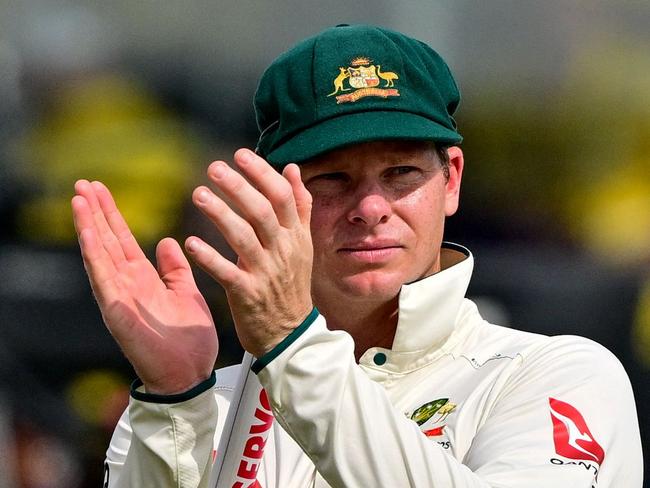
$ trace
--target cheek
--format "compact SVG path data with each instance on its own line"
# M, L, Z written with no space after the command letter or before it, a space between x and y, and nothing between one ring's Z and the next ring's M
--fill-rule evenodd
M314 198L312 203L311 220L312 231L318 230L318 227L324 224L333 218L331 217L335 210L335 209L331 201L319 197L318 199Z
M438 192L434 193L423 192L423 193L410 195L402 201L403 205L403 210L402 214L407 222L417 240L418 247L423 247L429 250L431 245L435 245L442 240L442 232L444 224L445 214L445 204L444 195Z
M399 206L410 216L411 220L419 224L426 222L438 222L440 218L444 218L445 206L445 201L444 194L437 191L433 192L429 189L423 188L404 197L399 201Z
M339 218L339 213L336 207L333 203L328 201L324 202L321 200L313 204L312 209L310 225L313 243L315 250L325 245L332 236L334 227Z

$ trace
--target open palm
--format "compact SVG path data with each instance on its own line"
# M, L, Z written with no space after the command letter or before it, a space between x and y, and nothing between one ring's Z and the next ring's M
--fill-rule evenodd
M215 327L208 307L193 278L189 264L177 242L170 238L163 239L158 245L156 251L157 268L147 259L118 210L108 189L102 183L79 180L75 186L76 195L72 201L73 214L85 267L106 325L135 369L148 392L163 394L179 393L188 389L210 376L217 355L218 345Z

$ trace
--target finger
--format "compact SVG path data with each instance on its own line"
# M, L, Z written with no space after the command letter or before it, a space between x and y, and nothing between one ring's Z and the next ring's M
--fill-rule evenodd
M94 229L95 226L91 211L85 197L76 194L71 201L73 221L78 238L84 229Z
M117 238L110 228L103 212L101 208L94 188L87 180L78 180L75 185L75 190L77 194L83 196L87 201L92 214L95 227L101 243L106 250L116 267L125 262L126 258L119 242Z
M84 266L88 275L92 289L100 301L104 300L110 293L108 283L113 280L116 274L116 269L112 260L101 242L96 230L90 207L85 197L77 195L71 201L75 226L79 238L79 242Z
M245 175L252 183L270 202L277 216L280 225L289 228L295 225L299 220L298 216L292 188L288 181L262 158L253 152L247 149L239 149L234 156L235 162Z
M216 161L209 166L207 173L211 180L228 200L234 205L253 228L263 246L268 247L275 241L279 228L279 223L273 207L267 198L256 189L240 174L222 161Z
M194 203L216 226L232 249L238 256L245 267L254 266L262 262L264 249L256 233L249 223L232 209L220 198L206 187L202 186L194 190L192 197Z
M292 188L299 218L303 225L309 227L311 217L312 203L312 197L302 181L300 169L298 165L294 164L289 164L284 169L282 174L289 182Z
M156 248L156 255L158 271L162 280L169 289L179 291L193 291L197 289L189 263L177 241L171 238L165 238L160 241Z
M245 272L236 265L224 257L213 248L197 237L191 236L186 239L185 243L185 247L192 259L206 272L226 289L238 286L243 282Z
M98 181L94 181L91 185L94 190L103 213L110 229L120 245L123 253L127 260L133 260L146 259L146 257L119 210L109 189L102 183Z

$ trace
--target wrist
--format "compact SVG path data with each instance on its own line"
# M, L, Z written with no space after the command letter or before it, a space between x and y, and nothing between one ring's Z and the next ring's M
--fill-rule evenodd
M212 376L213 371L211 368L210 370L201 375L197 375L190 378L182 378L174 379L168 378L163 378L159 381L148 381L138 376L138 380L143 391L148 394L155 395L169 396L182 394L202 383L207 380Z
M260 356L256 356L256 360L251 367L254 373L258 373L270 362L283 352L307 330L320 314L317 308L313 307L310 312L301 323L288 334L285 338L264 354Z
M272 330L272 334L268 333L259 337L257 341L249 340L245 342L242 339L242 345L246 351L253 355L255 358L259 358L267 354L273 350L295 331L315 310L314 306L310 304L308 309L301 314L297 315L296 319L283 326L279 326L276 324ZM269 330L271 327L261 330Z
M160 390L151 390L138 378L131 384L131 395L134 399L150 403L160 403L167 404L178 403L189 400L197 396L213 387L216 381L216 375L213 370L211 375L207 378L197 382L191 386L183 390L167 393L166 392L160 393Z

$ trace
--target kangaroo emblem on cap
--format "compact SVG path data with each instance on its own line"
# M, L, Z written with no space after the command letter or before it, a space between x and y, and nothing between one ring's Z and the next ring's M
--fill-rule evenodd
M339 67L340 72L334 81L334 85L335 91L327 96L331 96L341 91L349 91L351 88L344 88L343 83L345 79L350 77L348 69L349 68Z
M388 87L394 87L394 80L398 80L399 76L395 73L390 71L381 72L381 65L373 65L371 59L365 56L361 56L353 59L348 67L339 67L339 74L333 81L334 91L326 96L332 96L342 91L347 91L355 89L352 93L339 95L335 96L337 104L355 102L362 98L370 96L384 98L395 96L400 96L399 91L394 88L385 88ZM386 83L383 89L379 87L381 77Z

